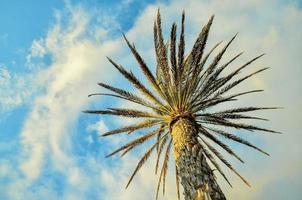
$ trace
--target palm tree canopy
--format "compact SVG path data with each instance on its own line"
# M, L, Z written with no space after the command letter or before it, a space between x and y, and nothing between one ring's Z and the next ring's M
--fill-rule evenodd
M143 94L144 98L125 90L103 83L98 84L113 93L99 93L91 95L102 95L111 96L135 103L147 107L146 111L123 108L108 108L104 110L88 110L83 112L94 114L111 115L142 119L137 123L106 132L102 136L108 136L133 132L146 129L146 133L119 148L107 156L111 156L120 153L124 155L154 137L155 141L142 156L137 165L126 186L127 188L134 177L153 152L157 151L156 168L158 173L159 159L164 156L157 188L157 192L162 181L164 191L169 158L172 149L171 126L179 117L186 116L195 120L198 126L199 141L206 157L226 180L230 184L226 176L217 162L217 158L242 179L244 183L249 184L220 153L213 144L220 147L240 161L244 162L238 154L224 142L220 138L231 140L252 148L266 155L270 155L250 142L234 134L222 130L223 126L252 132L257 131L272 133L280 133L276 131L237 121L243 119L267 120L245 114L259 110L274 109L278 107L255 107L251 106L230 108L225 110L213 111L216 106L222 103L234 101L239 97L246 94L262 92L264 90L251 90L238 93L228 94L232 89L247 79L268 69L263 68L242 77L238 77L242 71L265 54L262 54L248 61L227 74L223 72L229 65L243 54L239 53L226 62L221 64L222 57L235 39L237 34L230 39L214 57L212 61L208 61L210 56L221 43L217 43L208 53L204 52L210 29L214 16L210 18L199 34L190 52L185 56L185 16L183 12L179 38L177 43L177 27L175 22L171 28L169 43L165 43L163 38L160 12L158 11L154 26L154 40L156 59L156 74L152 73L134 45L129 42L124 34L124 38L137 62L140 69L152 88L145 85L130 71L110 58L107 59L120 73L127 80Z

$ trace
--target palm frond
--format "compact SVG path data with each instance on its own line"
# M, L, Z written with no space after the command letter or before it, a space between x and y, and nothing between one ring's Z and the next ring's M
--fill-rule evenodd
M210 83L218 77L222 71L234 61L238 58L244 53L242 52L240 52L240 53L236 55L227 62L221 66L217 69L216 69L214 73L213 72L209 78L210 82Z
M262 110L266 110L279 109L282 107L242 107L240 108L229 109L227 110L221 111L218 113L235 113L248 112Z
M226 51L227 49L234 40L236 38L237 34L235 34L231 39L225 46L216 56L213 60L212 62L204 73L204 75L203 76L206 81L206 79L210 74L212 74L217 65ZM206 82L202 85L207 86L207 82Z
M115 97L124 99L141 105L145 106L154 110L158 112L168 113L166 111L160 107L155 107L152 103L151 105L148 101L144 100L136 95L135 95L128 91L115 87L109 85L104 83L98 83L98 85L117 94L121 95L120 96L116 95L98 93L89 95L89 96L98 95L102 95L113 96Z
M223 163L232 171L248 186L251 187L249 183L244 177L240 175L240 172L239 174L235 168L234 170L234 167L225 159L223 157L218 151L207 142L205 140L201 138L201 139L203 142L216 157Z
M155 170L155 174L157 174L159 163L162 151L166 144L167 144L168 136L166 135L162 140L158 150L157 155Z
M163 130L162 127L163 129L165 125L162 124L161 127L161 130L160 128L159 132L157 136L157 143L158 141L157 146L156 148L158 153L159 150L160 140L162 136L163 131L164 133L164 128Z
M108 57L107 57L109 61L122 75L140 91L149 99L155 103L161 105L163 104L153 95L151 91L150 91L136 78L132 72L129 72L126 70L120 65L119 65L113 61L113 60Z
M177 27L175 23L174 22L171 29L170 38L170 59L173 78L173 83L176 84L177 79L178 75L177 70L176 51L176 31Z
M222 42L221 40L220 42L216 43L212 48L204 57L200 63L198 64L197 77L199 76L203 69L205 64L207 61L209 57L212 53ZM196 82L199 83L199 82L200 81Z
M204 99L206 99L210 95L215 92L217 93L214 94L213 98L217 97L217 96L221 95L221 91L220 91L217 90L226 84L229 81L243 69L248 66L255 61L264 55L265 54L262 54L258 56L249 61L231 73L225 77L221 78L217 80L209 87L208 88L206 93L203 98ZM222 68L220 72L218 74L225 68Z
M106 157L110 157L121 151L122 151L132 146L136 146L141 144L157 134L158 134L158 133L160 129L160 128L152 131L151 131L136 139L135 139L119 148L106 156Z
M138 163L128 182L126 185L126 189L127 189L134 177L141 168L145 163L148 159L155 148L156 148L157 144L156 142L155 144L150 147L145 153Z
M158 44L156 51L157 52L156 55L158 58L159 65L163 74L163 78L166 83L165 84L169 85L171 80L169 68L168 64L167 51L164 41L162 33L161 22L161 17L160 12L158 9L156 23L157 29L156 27L157 32Z
M214 18L214 15L212 15L205 26L202 29L200 33L195 42L191 51L191 57L189 65L192 67L194 73L196 73L196 70L199 63L203 55L204 49L206 45L207 40L210 29L211 26Z
M254 58L247 62L237 69L225 77L221 79L215 88L216 90L223 86L224 85L236 75L242 70L253 63L254 62L266 54L262 54Z
M211 134L203 128L199 127L200 133L206 137L211 140L215 143L221 147L227 152L231 155L238 159L240 162L244 163L244 161L232 150L229 146L225 144L213 135Z
M249 78L255 75L268 69L269 69L268 66L267 68L263 68L244 77L226 86L219 91L218 90L217 94L214 95L217 96L218 96L223 94L231 89L240 83L248 78Z
M177 199L180 200L180 195L179 182L180 182L179 178L179 174L177 169L177 165L175 163L175 173L176 181L176 185Z
M201 83L201 86L199 90L200 92L198 93L202 94L203 93L205 89L209 87L210 83L212 83L211 75L217 66L222 57L226 51L227 49L233 41L237 35L237 33L225 46L216 56L213 60L212 62L202 75L200 79L199 83Z
M204 129L205 128L212 131L217 134L223 136L223 137L237 142L245 145L255 149L264 154L268 156L269 156L269 154L258 147L252 144L246 140L233 134L228 133L224 131L212 128L206 127L204 125Z
M106 93L91 93L93 94L89 94L88 97L97 96L108 96L115 97L120 99L129 100L130 102L130 100L122 96L114 94Z
M87 110L82 112L92 114L110 115L121 116L131 118L151 118L162 119L162 117L158 115L146 112L147 111L142 111L129 109L113 108L108 108L108 110Z
M127 132L131 132L136 131L140 129L147 128L151 127L155 125L157 125L162 121L156 120L148 120L150 119L146 120L136 124L128 126L124 126L124 127L109 131L105 132L107 133L102 134L102 136L108 136L122 133Z
M168 167L168 163L170 150L172 142L171 138L166 149L164 162L163 163L160 174L158 184L157 186L156 199L158 199L158 196L161 182L163 179L163 192L164 194L165 186L165 181L166 171Z
M186 105L187 99L188 101L189 92L195 84L194 84L196 80L196 76L191 77L191 74L195 75L197 73L198 69L198 65L202 57L204 49L206 45L208 34L212 23L214 18L214 15L211 17L208 22L202 29L192 48L191 52L185 61L184 71L184 75L186 75L185 84L184 90L182 91L183 101ZM191 81L190 80L189 82L190 78L192 78Z
M185 14L183 11L182 15L181 24L181 31L179 40L178 49L178 75L177 86L182 78L182 75L184 67L184 61L185 45L184 33L185 25L184 26L185 19Z
M123 35L125 40L132 53L136 59L142 71L147 79L151 84L156 91L163 97L162 91L159 86L156 80L151 71L144 61L140 55L137 51L134 45L131 45L130 43L124 34Z
M204 113L202 114L197 114L197 116L207 116L215 118L230 119L252 119L259 120L268 121L268 119L266 119L258 117L249 116L241 114L231 113Z
M253 131L256 130L265 132L276 133L281 134L281 132L276 131L268 129L262 128L255 126L247 124L241 123L237 123L231 122L227 120L221 118L215 117L217 118L210 117L206 116L208 117L203 116L202 119L202 123L206 123L223 126L228 127L230 127L240 129L244 129L249 131Z
M165 152L165 157L163 167L163 194L165 194L165 182L168 169L169 159L170 152L172 144L172 139L170 139L170 141L167 147L166 154Z
M214 107L214 106L227 101L233 101L235 97L241 96L247 94L254 93L263 92L263 90L252 90L250 91L242 92L234 94L224 97L214 97L208 98L210 99L196 101L196 103L193 103L191 106L193 111L195 112L199 112L200 110L204 110L209 107Z

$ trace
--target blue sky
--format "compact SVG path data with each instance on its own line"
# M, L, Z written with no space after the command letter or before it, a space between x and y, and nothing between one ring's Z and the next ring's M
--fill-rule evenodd
M127 179L134 167L139 152L135 152L124 158L105 159L104 155L130 138L118 137L99 139L98 134L130 122L129 120L85 115L81 111L88 108L102 108L112 105L129 106L110 99L96 98L88 98L87 95L101 90L95 83L102 81L127 87L127 83L119 77L106 60L104 56L110 56L138 74L135 63L121 37L121 32L125 32L141 51L148 64L154 67L154 56L152 38L153 21L158 7L162 9L164 32L166 36L173 21L179 22L182 10L185 9L187 16L186 38L188 42L187 51L194 40L200 28L214 12L216 16L210 35L209 46L220 40L227 40L235 33L239 31L239 36L226 58L237 52L246 50L241 62L259 53L266 52L267 56L254 67L271 66L271 70L240 87L265 89L265 94L258 96L244 98L239 104L273 105L286 107L282 111L262 113L272 121L262 125L285 132L282 136L264 135L249 136L250 139L266 149L272 156L268 158L241 146L231 144L247 161L245 165L233 164L252 182L252 188L247 188L234 176L229 172L234 188L229 188L220 180L226 195L231 199L299 199L301 195L302 177L302 150L300 143L302 92L300 54L302 50L302 10L300 1L262 1L258 0L242 1L230 0L226 3L214 0L200 1L99 1L95 0L77 1L63 1L55 0L44 2L32 0L24 2L18 1L0 1L0 174L0 199L112 199L116 200L135 199L154 199L155 184L157 179L153 174L153 162L148 162L129 189L124 190ZM176 199L173 171L171 168L168 183L168 193L163 199Z

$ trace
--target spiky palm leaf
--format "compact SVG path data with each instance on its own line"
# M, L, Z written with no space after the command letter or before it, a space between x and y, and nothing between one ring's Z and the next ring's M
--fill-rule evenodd
M122 89L102 83L98 84L106 89L114 93L112 94L106 94L100 93L100 95L107 95L119 98L142 105L149 109L148 111L136 110L120 108L109 108L106 110L91 110L85 111L86 113L107 115L113 115L132 118L138 118L143 120L135 124L126 126L103 134L103 136L118 134L126 132L133 132L147 128L156 128L126 144L109 155L110 156L123 151L123 155L151 138L156 137L155 142L143 156L139 162L127 185L128 186L136 174L149 157L152 152L157 148L156 172L158 171L158 167L161 155L165 155L160 173L157 191L157 194L162 180L163 182L163 192L165 185L165 178L167 174L168 162L171 146L173 146L171 132L171 123L180 116L192 116L198 125L199 129L200 144L205 156L226 180L230 184L213 155L214 155L243 180L249 186L248 182L244 179L209 141L221 147L228 153L243 162L241 158L226 144L218 139L219 136L243 144L268 155L265 151L237 135L226 132L209 125L228 127L250 131L258 130L273 133L279 133L271 130L240 122L240 123L231 120L244 119L249 119L266 120L261 118L241 114L243 113L267 109L276 109L276 107L254 107L250 106L241 108L236 108L220 111L210 112L209 109L224 102L236 100L235 97L255 92L260 92L263 90L256 90L228 95L225 94L245 80L267 69L267 68L257 70L253 73L231 82L240 72L263 55L263 54L254 58L228 74L224 75L221 72L242 54L242 52L236 55L224 64L220 65L220 62L224 54L235 38L237 34L230 40L214 58L206 69L205 64L211 54L218 46L221 42L217 43L208 54L204 55L205 48L209 32L214 16L212 16L208 22L202 29L190 53L185 57L184 23L185 17L183 12L181 23L181 32L178 45L176 45L176 23L172 25L170 36L170 46L164 43L162 32L160 12L158 11L157 17L154 24L154 41L157 64L155 77L145 62L134 45L130 44L125 35L124 38L133 55L137 61L138 65L153 89L153 92L146 86L142 84L134 74L112 60L108 58L109 62L136 88L144 95L144 99L140 97ZM179 180L176 176L177 184L178 185ZM170 55L168 59L168 48ZM165 154L161 154L164 150Z

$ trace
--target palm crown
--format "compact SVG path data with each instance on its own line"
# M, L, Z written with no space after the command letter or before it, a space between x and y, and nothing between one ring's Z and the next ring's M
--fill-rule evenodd
M207 159L219 172L230 185L230 183L221 168L216 159L219 160L235 173L248 185L249 184L216 149L213 144L220 146L228 153L242 162L244 161L224 142L220 138L225 138L246 145L267 155L267 153L248 141L232 133L221 130L221 127L229 127L251 131L278 132L237 121L240 119L249 119L266 120L266 119L250 116L243 113L252 111L268 109L273 109L277 107L253 107L249 106L232 108L218 111L209 111L210 108L222 103L236 100L240 96L251 93L261 92L263 90L253 90L232 94L227 94L231 89L247 79L267 69L263 68L235 80L239 73L256 60L263 56L262 54L250 60L228 74L223 72L231 63L239 57L242 53L236 55L224 64L219 64L225 52L235 38L237 34L221 49L209 64L207 64L208 58L221 43L217 43L206 55L204 52L209 32L214 16L210 18L199 34L189 54L185 56L184 24L185 18L184 12L182 15L180 36L177 44L176 39L176 23L172 25L169 42L165 44L162 33L160 12L158 12L154 25L154 40L157 64L155 76L142 58L133 44L131 44L124 35L125 40L140 68L153 90L144 84L130 71L108 58L109 62L136 88L142 93L145 98L120 88L114 87L104 83L99 83L100 86L112 92L111 94L101 93L91 95L105 95L112 96L147 107L147 111L123 108L109 108L105 110L89 110L84 112L95 114L112 115L141 119L137 123L106 132L102 136L109 136L124 133L132 133L136 131L146 129L146 133L119 148L107 156L109 157L120 152L124 155L153 137L155 141L141 157L126 187L130 184L134 177L153 152L157 151L156 168L157 173L161 155L164 159L159 174L159 179L157 189L157 196L161 183L163 183L163 193L165 189L165 182L171 150L174 146L174 159L178 158L180 152L176 149L178 137L171 134L171 126L181 117L187 117L195 122L198 132L198 141L201 146L203 154ZM176 169L177 190L179 195L178 185L179 179Z

